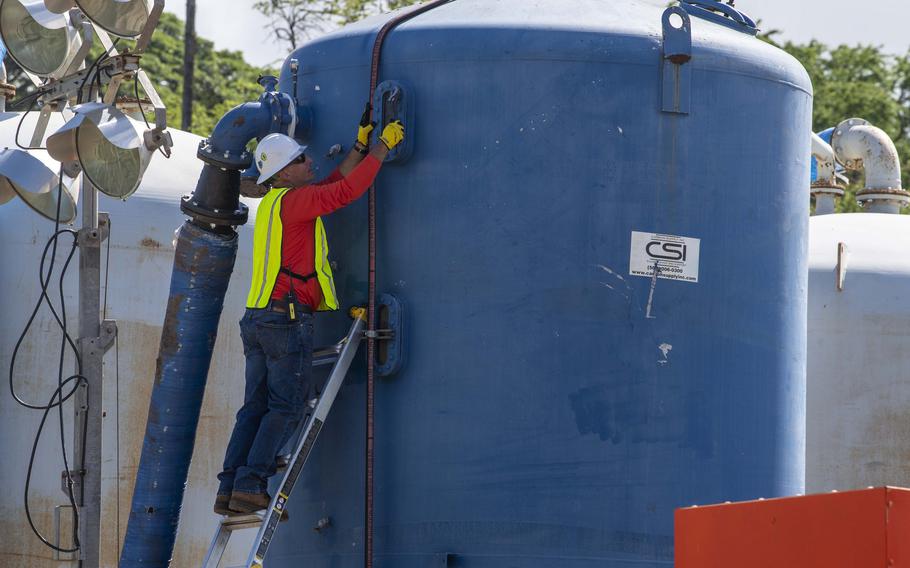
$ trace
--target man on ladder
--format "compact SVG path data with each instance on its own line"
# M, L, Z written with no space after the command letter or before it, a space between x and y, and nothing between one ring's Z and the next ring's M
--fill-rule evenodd
M321 217L354 202L371 186L388 152L404 139L404 126L397 120L383 128L379 143L368 151L369 137L372 129L369 104L361 121L355 147L329 177L313 185L314 174L304 146L284 134L269 134L259 144L254 155L260 172L258 183L270 183L274 187L259 204L254 234L253 274L246 312L240 323L246 363L246 380L244 404L237 414L235 426L227 448L214 509L218 515L244 514L266 509L272 500L267 492L267 479L276 473L276 457L293 433L293 428L302 418L310 384L313 341L313 312L338 309L325 232Z

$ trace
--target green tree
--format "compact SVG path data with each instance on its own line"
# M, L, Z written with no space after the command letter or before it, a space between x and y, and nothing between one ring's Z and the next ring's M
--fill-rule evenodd
M257 81L260 74L276 74L275 69L260 69L245 62L240 51L216 50L212 41L197 37L197 51L195 61L193 113L192 131L203 136L210 134L215 124L227 111L241 103L258 98L262 90ZM167 106L169 124L176 126L181 123L181 107L183 76L183 21L169 13L164 13L148 50L142 60L142 65L157 86L158 91Z
M894 141L901 158L905 188L910 184L910 124L910 53L903 56L895 56L884 53L879 47L866 45L830 47L818 41L801 44L790 42L778 45L771 33L763 38L787 51L802 63L811 78L814 90L813 129L819 131L835 126L843 120L854 117L864 118L888 133ZM854 194L863 187L862 174L858 172L847 172L850 181L844 197L838 205L838 211L849 212L860 210Z
M315 34L325 32L338 26L354 22L370 15L389 11L417 3L420 0L257 0L252 6L270 20L269 27L277 39L293 51L308 38Z
M370 15L394 10L420 2L422 0L333 0L335 14L339 23L343 25L359 20Z
M289 48L289 52L294 50L313 34L325 31L333 25L333 21L337 16L337 6L338 0L257 0L252 7L270 19L269 27L278 41L284 44Z

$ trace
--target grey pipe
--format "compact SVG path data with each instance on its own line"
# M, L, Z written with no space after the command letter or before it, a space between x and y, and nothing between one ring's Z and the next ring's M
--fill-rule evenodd
M832 146L838 161L851 170L865 169L865 189L857 193L857 200L869 211L875 212L898 213L900 208L910 203L910 194L902 189L899 155L895 146L888 134L863 119L853 118L844 121L837 126L832 137Z

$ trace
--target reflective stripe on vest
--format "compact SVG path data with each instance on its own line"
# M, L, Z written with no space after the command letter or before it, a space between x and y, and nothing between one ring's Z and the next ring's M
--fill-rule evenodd
M247 308L265 308L271 298L281 267L281 259L283 227L280 215L282 199L291 189L272 189L260 202L254 232L253 268L251 285L247 301ZM338 310L338 304L333 275L328 258L328 247L324 225L321 218L316 218L314 235L315 249L315 271L322 291L323 299L318 308L319 311Z

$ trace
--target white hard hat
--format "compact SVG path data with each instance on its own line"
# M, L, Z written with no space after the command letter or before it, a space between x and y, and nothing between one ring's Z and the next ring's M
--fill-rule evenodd
M307 147L298 143L292 138L284 134L274 133L266 136L260 141L255 151L256 164L260 173L257 184L261 184L269 179L294 160L304 153Z

